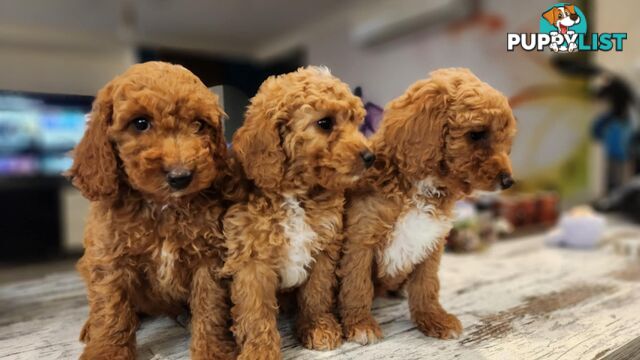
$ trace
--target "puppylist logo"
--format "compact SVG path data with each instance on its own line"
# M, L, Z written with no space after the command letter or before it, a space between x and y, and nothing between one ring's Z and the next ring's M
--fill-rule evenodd
M513 51L517 46L526 51L543 51L546 47L555 52L598 51L623 51L623 41L627 39L627 33L597 33L587 34L587 20L583 13L577 6L566 3L558 3L546 10L541 16L539 21L540 27L540 33L507 33L507 51Z

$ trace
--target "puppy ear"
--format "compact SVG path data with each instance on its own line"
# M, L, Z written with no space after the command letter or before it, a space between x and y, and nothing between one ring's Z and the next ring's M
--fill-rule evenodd
M575 14L575 10L574 5L566 5L564 6L570 14Z
M381 130L377 133L387 145L383 147L388 149L393 153L385 155L397 163L400 170L407 176L413 180L417 180L437 171L443 156L447 126L447 113L448 91L445 85L431 78L416 82L401 96L390 103L385 110L384 119ZM374 134L374 145L378 140Z
M82 139L73 151L74 162L71 168L65 174L87 199L94 201L114 197L118 191L118 172L116 158L113 147L108 138L107 131L112 115L112 85L108 85L98 93L94 101L87 128Z
M551 25L555 26L556 18L557 7L553 7L541 15L543 16L542 17L546 19Z
M248 110L244 124L234 135L232 145L235 153L242 166L247 177L255 182L257 186L263 188L278 189L284 176L284 163L286 158L283 150L279 133L278 113L271 109L264 108L269 106L259 99L254 98Z

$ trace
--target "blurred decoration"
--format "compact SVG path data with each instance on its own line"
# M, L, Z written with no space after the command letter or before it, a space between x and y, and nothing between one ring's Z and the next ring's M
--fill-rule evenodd
M482 193L456 203L453 229L447 239L447 249L456 252L469 252L481 250L501 238L511 238L525 234L543 231L556 224L559 215L559 199L557 194L549 192L537 192L539 193L499 195L495 193L486 194Z
M604 104L605 109L595 118L592 128L592 137L602 143L605 149L607 161L605 173L606 177L606 187L608 191L624 185L632 175L640 173L640 133L637 122L638 114L638 103L637 98L630 84L622 77L597 65L585 61L581 58L558 56L552 59L552 63L556 69L567 75L581 77L587 79L591 82L590 96Z
M518 119L519 136L515 142L512 158L515 165L520 165L516 172L517 181L516 188L520 192L555 191L568 203L577 203L589 198L589 163L590 159L589 142L589 120L595 110L593 103L589 100L586 82L566 79L559 84L544 86L527 87L511 97L510 101Z
M639 169L633 169L632 158L639 156L632 141L638 135L632 120L636 102L633 92L629 85L621 78L611 74L602 74L595 90L595 97L606 104L606 109L595 119L593 127L593 137L604 145L607 158L607 190L612 190L624 184L629 180L633 173L637 173Z
M626 257L627 259L635 261L640 261L640 234L637 230L635 231L630 231L621 234L619 233L613 241L614 248L615 252Z
M0 91L0 176L58 176L70 166L71 160L66 154L72 149L82 136L85 126L85 116L90 111L92 98L80 96L23 93Z
M460 201L456 204L454 212L455 218L452 229L446 240L446 249L455 252L471 252L480 251L486 248L497 240L499 236L507 234L513 230L510 224L503 219L496 217L496 213L489 207L480 200L474 199Z
M584 249L594 248L601 244L605 229L606 221L604 217L595 213L589 206L580 206L572 209L562 216L557 227L547 234L545 241L548 245Z
M514 234L539 230L548 228L556 224L559 214L559 198L557 194L552 192L539 192L537 193L523 193L496 198L493 206L498 215L506 219L514 228Z
M367 137L369 137L375 133L378 129L383 119L383 108L371 102L364 100L363 91L361 87L356 87L354 90L354 94L362 99L363 101L366 112L365 119L359 130Z
M623 186L613 190L606 196L596 200L594 204L595 209L602 212L615 212L620 213L637 222L640 223L640 176L636 176Z

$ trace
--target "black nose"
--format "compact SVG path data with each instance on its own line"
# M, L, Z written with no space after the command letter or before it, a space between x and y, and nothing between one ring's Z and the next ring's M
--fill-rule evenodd
M509 173L502 173L499 175L500 185L503 190L508 189L513 186L515 182Z
M190 183L192 179L193 175L189 170L183 169L176 169L170 171L167 175L167 182L173 190L180 190L186 188Z
M374 163L375 159L375 155L371 152L367 150L362 152L361 151L360 155L364 163L365 167L369 168Z
M571 20L576 21L578 19L578 15L576 14L571 14L570 17Z

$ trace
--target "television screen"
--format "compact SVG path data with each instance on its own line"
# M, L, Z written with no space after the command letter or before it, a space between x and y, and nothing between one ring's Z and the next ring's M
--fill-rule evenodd
M66 155L81 138L85 129L86 117L91 107L92 98L85 96L43 94L0 91L0 176L43 176L58 175L71 165L71 159Z

